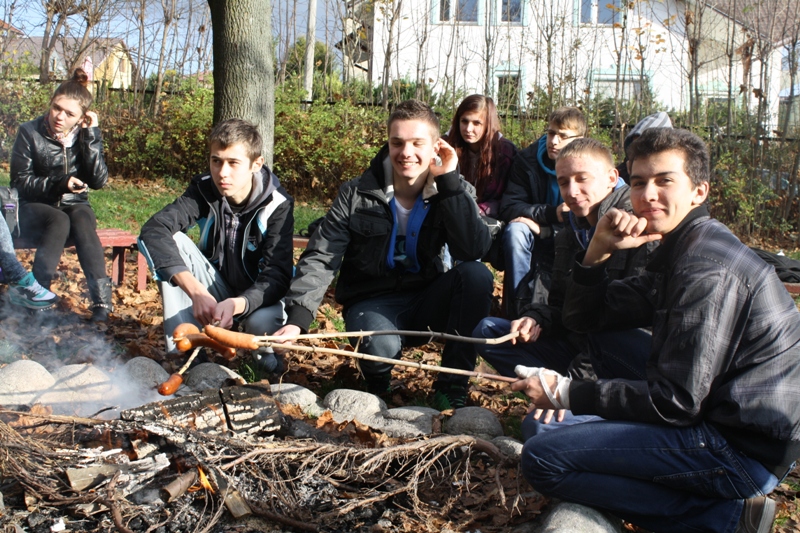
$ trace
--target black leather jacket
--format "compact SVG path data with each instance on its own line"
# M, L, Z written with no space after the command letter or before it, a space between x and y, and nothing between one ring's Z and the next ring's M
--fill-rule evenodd
M48 135L44 123L44 115L20 126L11 155L11 186L17 189L22 203L34 202L52 205L71 205L81 203L88 203L88 195L86 191L76 194L69 192L67 188L69 177L74 176L84 182L90 189L101 189L107 182L108 172L104 159L101 133L99 128L81 128L73 145L69 149Z

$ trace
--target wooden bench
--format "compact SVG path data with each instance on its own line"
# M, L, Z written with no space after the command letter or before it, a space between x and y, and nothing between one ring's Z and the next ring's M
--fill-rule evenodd
M103 247L112 247L112 282L116 285L120 285L124 282L126 254L129 251L138 251L137 236L121 229L98 229L97 234ZM137 264L137 283L136 290L140 291L146 288L148 267L143 253L138 253ZM14 240L15 249L36 249L34 242L19 238ZM67 241L67 247L74 246L73 242Z

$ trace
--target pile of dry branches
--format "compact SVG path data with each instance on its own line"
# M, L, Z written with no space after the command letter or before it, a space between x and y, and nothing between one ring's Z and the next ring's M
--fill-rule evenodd
M260 517L262 532L278 525L304 531L369 531L380 519L391 521L399 531L439 531L444 527L458 529L481 518L508 525L514 516L535 512L542 503L520 495L516 465L504 465L504 458L492 444L470 437L443 436L371 448L302 440L277 440L255 444L231 438L201 434L159 425L2 412L0 423L0 486L6 496L6 511L0 518L0 525L15 523L32 511L82 521L81 531L166 531L163 525L180 523L179 531L221 531L238 519ZM76 487L76 469L106 468L117 465L85 488ZM166 460L153 462L153 454L165 454ZM149 458L136 455L148 449Z

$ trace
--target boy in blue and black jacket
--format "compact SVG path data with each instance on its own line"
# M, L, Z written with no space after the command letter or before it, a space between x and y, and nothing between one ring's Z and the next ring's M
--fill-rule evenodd
M168 351L175 350L172 331L179 323L192 322L200 326L215 323L227 328L237 325L246 332L258 335L270 334L282 325L285 317L282 300L289 286L293 264L293 199L280 184L277 177L263 164L261 136L254 125L239 119L230 119L219 123L212 131L209 139L210 172L194 177L183 195L154 215L141 229L140 248L145 252L163 296L164 324ZM186 236L185 231L196 224L200 225L200 238L197 246ZM271 354L259 361L263 371L273 371L277 362Z

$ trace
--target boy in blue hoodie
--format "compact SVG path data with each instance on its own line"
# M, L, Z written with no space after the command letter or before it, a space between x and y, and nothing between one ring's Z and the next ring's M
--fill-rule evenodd
M576 107L561 107L549 116L547 132L539 140L517 154L510 172L508 185L501 202L500 219L508 223L503 238L503 245L505 261L504 305L510 319L520 317L520 306L530 303L532 298L542 302L546 301L549 288L549 277L554 253L552 236L563 226L568 209L562 199L556 179L555 162L560 151L576 138L586 135L587 125L584 114ZM529 288L535 278L539 278L533 289Z

